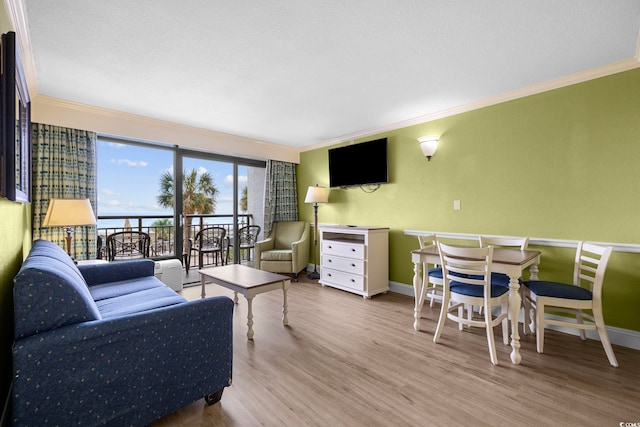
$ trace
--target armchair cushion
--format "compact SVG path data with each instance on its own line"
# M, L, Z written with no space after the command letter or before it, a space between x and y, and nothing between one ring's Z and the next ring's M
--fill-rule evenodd
M292 261L292 249L287 249L285 250L272 250L262 253L262 261Z

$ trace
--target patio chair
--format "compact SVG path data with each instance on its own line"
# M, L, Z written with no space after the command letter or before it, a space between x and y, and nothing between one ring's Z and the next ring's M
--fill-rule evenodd
M242 227L238 231L238 243L236 246L240 255L240 259L242 259L241 255L243 251L247 251L247 261L251 261L251 251L255 246L258 236L261 231L261 227L257 225L250 225Z
M200 269L204 267L204 254L212 254L215 260L215 264L218 265L218 260L220 259L223 266L225 264L226 254L228 247L228 238L226 235L226 230L222 227L207 227L202 229L198 232L193 240L189 239L189 244L187 262L187 273L190 267L191 257L192 253L198 253L198 265Z
M151 240L149 234L141 231L121 231L107 235L106 245L108 261L133 260L134 259L149 258L150 246Z

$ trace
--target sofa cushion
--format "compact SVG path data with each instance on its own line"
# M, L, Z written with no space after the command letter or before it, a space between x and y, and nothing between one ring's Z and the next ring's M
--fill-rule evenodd
M29 255L24 262L14 281L14 300L15 334L16 339L71 324L100 319L101 315L88 289L84 278L67 253L54 243L44 240L36 240L33 244Z
M155 277L152 276L142 278L138 278L131 280L127 280L92 286L90 290L102 317L106 319L129 314L137 313L183 303L188 300L178 294Z
M292 249L286 250L272 250L266 251L261 253L261 261L292 261Z

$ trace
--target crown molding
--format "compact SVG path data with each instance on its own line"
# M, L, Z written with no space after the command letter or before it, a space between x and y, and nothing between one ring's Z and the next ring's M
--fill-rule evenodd
M10 20L16 33L16 38L23 63L23 68L29 93L34 94L38 94L37 81L28 28L26 21L26 16L24 4L24 0L5 0L5 4L9 15Z
M379 134L392 131L467 112L525 97L561 88L626 71L640 67L640 37L639 37L636 57L554 79L487 98L447 109L380 127L338 137L316 144L301 148L301 152L308 151Z

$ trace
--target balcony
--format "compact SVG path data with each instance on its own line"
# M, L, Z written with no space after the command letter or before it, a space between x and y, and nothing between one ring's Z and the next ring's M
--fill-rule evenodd
M98 239L97 259L108 259L105 244L108 235L116 232L132 230L145 232L150 235L151 240L149 257L155 260L174 258L183 260L183 255L177 256L175 252L175 233L172 215L142 215L136 216L130 215L126 216L118 215L99 215L97 230ZM227 214L198 214L196 215L185 215L185 231L189 239L193 238L201 228L216 226L224 228L231 243L228 256L233 261L233 240L234 232L233 215ZM192 259L191 264L192 269L187 273L185 270L185 284L200 280L197 271L197 262ZM253 225L253 214L240 214L238 218L240 226ZM205 255L204 260L205 265L212 265L216 262L214 257ZM248 262L248 254L241 254L243 263Z

